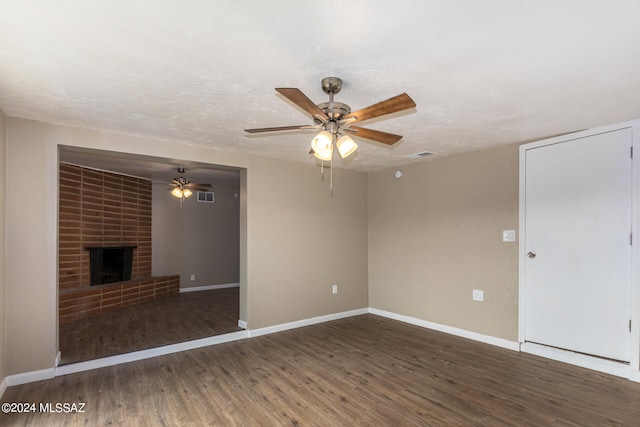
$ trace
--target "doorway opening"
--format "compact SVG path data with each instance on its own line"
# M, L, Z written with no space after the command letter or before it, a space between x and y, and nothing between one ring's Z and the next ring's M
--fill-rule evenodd
M241 169L208 164L74 147L59 146L59 170L75 169L89 178L78 180L61 171L58 180L60 199L58 205L59 234L58 239L59 278L58 342L62 365L96 359L239 331L241 307L245 305L240 296L241 238L247 235L239 230L245 222L241 216ZM178 166L186 168L194 181L210 183L216 194L215 203L198 203L195 197L180 205L167 189ZM65 198L65 187L74 187L70 197Z

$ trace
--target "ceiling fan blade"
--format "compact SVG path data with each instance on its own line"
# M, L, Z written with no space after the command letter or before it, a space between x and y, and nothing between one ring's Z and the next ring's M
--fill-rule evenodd
M342 118L348 123L352 123L358 121L362 121L388 114L409 109L416 107L415 102L405 93L402 94L364 108L346 115Z
M296 88L276 88L275 90L281 94L315 118L315 117L319 117L323 122L329 121L329 117L312 101L306 96L303 92Z
M352 126L345 130L349 131L353 133L357 136L379 142L388 145L392 145L402 139L402 136L398 135L375 130L373 130L356 126Z
M184 188L188 188L192 190L202 191L206 191L210 189L212 185L208 184L204 184L190 183L184 186Z
M245 129L245 132L252 133L274 132L277 131L298 130L303 129L315 129L319 126L305 125L297 125L295 126L289 126L275 127L263 128Z

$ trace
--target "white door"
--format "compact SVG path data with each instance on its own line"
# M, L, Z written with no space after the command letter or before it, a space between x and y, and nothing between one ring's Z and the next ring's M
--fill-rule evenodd
M628 128L526 150L525 202L524 271L525 341L532 342L622 361L630 361L630 334L631 248L630 243L631 221L631 156L632 134Z

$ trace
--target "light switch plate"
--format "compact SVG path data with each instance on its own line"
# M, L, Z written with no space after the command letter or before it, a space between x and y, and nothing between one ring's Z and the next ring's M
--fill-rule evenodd
M515 230L503 230L503 239L502 237L503 242L515 242L516 240L516 234Z
M483 292L483 290L475 290L474 288L473 293L473 300L476 301L483 301L484 297Z

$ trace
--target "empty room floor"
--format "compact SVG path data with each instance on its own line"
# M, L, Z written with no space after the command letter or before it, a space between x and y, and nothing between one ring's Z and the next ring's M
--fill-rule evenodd
M621 378L449 335L369 314L105 368L8 388L2 402L84 403L84 412L71 414L42 412L2 415L2 425L96 425L115 424L138 425L225 425L394 426L417 425L421 426L586 425L637 425L640 415L640 384Z
M59 334L61 357L61 364L68 364L191 340L238 331L239 307L239 287L183 293L168 296L146 303L117 310L86 319L77 320L60 326Z

